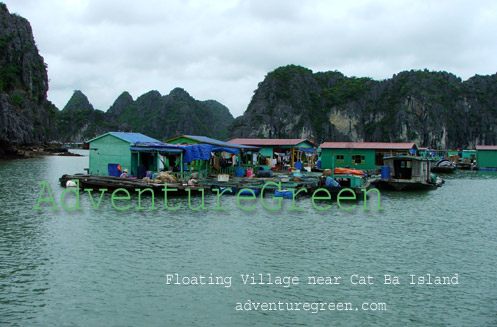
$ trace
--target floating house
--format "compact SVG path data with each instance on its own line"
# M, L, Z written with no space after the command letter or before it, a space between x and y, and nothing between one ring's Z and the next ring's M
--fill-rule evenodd
M336 167L346 167L364 170L369 170L378 169L384 166L384 157L389 156L415 154L417 149L415 143L397 143L375 142L325 142L318 147L321 149L321 168L326 169L332 169Z
M424 158L434 161L436 161L449 158L449 153L445 150L435 149L431 149L424 147L418 147L417 151L417 155Z
M231 143L249 146L259 147L260 149L259 153L264 156L270 159L276 159L281 154L289 153L289 163L291 167L302 168L302 161L312 162L312 156L309 155L314 153L314 143L306 139L263 139L241 138L237 138L229 141Z
M478 167L485 168L497 168L497 146L495 145L477 145L476 147L477 157L477 161Z
M235 174L236 167L253 171L254 162L256 162L258 157L259 147L244 145L226 142L203 136L183 135L166 140L165 143L184 147L187 152L195 152L190 156L186 156L189 169L200 172L203 177L214 171L220 173ZM217 154L211 158L211 152ZM210 165L208 161L212 160ZM201 155L202 152L206 155Z
M127 169L129 173L134 176L143 177L146 171L158 171L160 168L160 153L174 153L181 154L183 150L176 147L172 147L164 148L159 152L150 147L151 144L161 144L160 141L139 133L109 132L94 138L86 142L89 146L89 174L103 176L115 176L119 174L119 170Z

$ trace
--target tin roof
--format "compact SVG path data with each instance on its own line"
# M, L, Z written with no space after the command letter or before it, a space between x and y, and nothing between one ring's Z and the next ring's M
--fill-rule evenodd
M187 135L183 135L164 141L167 143L170 141L180 138L187 138L197 142L202 143L214 145L234 148L248 150L259 150L259 148L257 147L248 146L244 144L234 143L230 142L226 142L203 136Z
M134 144L140 142L145 142L149 143L154 142L161 142L157 140L143 134L139 133L116 132L108 132L92 139L88 141L85 143L89 143L108 135L111 135L116 137L131 144Z
M241 138L237 138L229 141L231 143L247 145L256 146L295 146L301 143L306 142L313 144L312 142L306 139L263 139Z
M411 149L416 147L415 143L400 143L378 142L325 142L319 146L322 149L360 149L393 150L406 150Z
M476 148L476 150L495 150L493 151L497 150L497 146L495 145L477 145Z

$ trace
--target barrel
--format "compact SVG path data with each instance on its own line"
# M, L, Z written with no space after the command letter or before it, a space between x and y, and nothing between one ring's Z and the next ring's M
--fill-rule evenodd
M381 178L384 179L390 179L390 166L385 166L381 167Z
M251 168L247 168L246 175L247 177L251 177L253 174L253 169Z
M245 172L244 168L237 168L236 167L235 172L236 177L243 177L245 173Z

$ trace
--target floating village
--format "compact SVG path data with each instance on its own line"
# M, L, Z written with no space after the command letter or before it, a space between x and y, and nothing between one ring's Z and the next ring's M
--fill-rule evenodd
M177 191L175 195L198 194L210 191L218 194L257 196L261 194L287 198L309 195L318 190L332 198L341 195L349 199L358 199L370 189L402 191L431 190L441 187L445 181L438 175L453 173L456 169L471 170L497 170L497 146L480 145L474 150L441 151L418 147L415 143L354 142L327 142L317 145L306 139L247 139L237 138L226 142L202 136L184 135L160 141L139 133L109 132L83 143L89 151L89 166L83 174L63 175L59 180L62 187L79 187L83 189L104 189L111 190L122 189L134 192L147 189L162 191L164 186Z

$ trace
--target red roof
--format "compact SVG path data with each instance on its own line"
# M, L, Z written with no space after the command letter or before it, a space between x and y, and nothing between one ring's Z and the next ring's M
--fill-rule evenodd
M476 148L476 150L497 150L497 146L495 145L477 145Z
M366 149L387 150L407 150L415 147L415 143L399 143L377 142L325 142L319 146L323 149Z
M309 142L310 144L314 144L312 142L306 139L261 139L241 138L236 138L227 142L241 145L258 146L295 146L303 142Z

